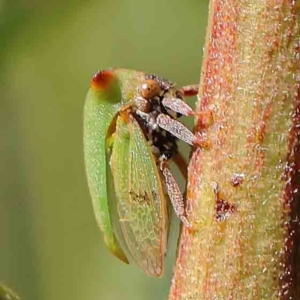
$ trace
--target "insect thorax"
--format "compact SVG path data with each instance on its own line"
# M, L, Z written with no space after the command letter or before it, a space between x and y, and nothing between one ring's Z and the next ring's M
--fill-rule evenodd
M176 89L174 84L162 78L152 75L146 75L145 83L137 90L137 106L133 113L134 116L139 123L151 148L153 154L158 158L171 159L178 151L177 141L178 139L172 134L158 126L156 121L159 114L164 114L174 119L176 119L182 115L165 107L162 103L164 98L178 98L183 99L182 94ZM150 86L149 90L146 89Z

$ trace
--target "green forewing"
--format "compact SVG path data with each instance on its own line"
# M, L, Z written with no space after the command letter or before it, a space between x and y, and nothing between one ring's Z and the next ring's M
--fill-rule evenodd
M95 214L97 222L103 233L105 241L110 251L122 260L128 262L123 252L120 248L113 232L109 208L109 202L113 200L108 198L107 181L106 174L108 166L107 165L105 142L108 129L119 111L121 106L132 101L137 84L140 84L144 78L144 73L128 70L119 69L115 70L101 71L94 76L91 86L86 99L84 111L84 148L86 171Z
M115 202L110 204L115 205L118 216L117 224L121 231L116 233L120 241L125 241L126 247L125 251L128 257L132 257L141 268L148 274L154 276L161 276L163 267L163 258L166 248L168 229L168 220L167 205L161 180L154 157L141 129L139 125L132 115L127 113L123 113L117 118L112 151L110 162L114 183L116 197Z

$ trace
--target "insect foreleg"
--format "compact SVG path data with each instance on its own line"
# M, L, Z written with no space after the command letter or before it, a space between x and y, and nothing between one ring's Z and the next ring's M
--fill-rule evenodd
M162 101L163 106L170 109L176 112L186 116L194 115L194 112L190 106L182 100L178 98L164 98Z
M199 85L197 84L193 85L191 85L183 86L180 90L180 91L183 95L184 96L196 96L197 94L199 89Z

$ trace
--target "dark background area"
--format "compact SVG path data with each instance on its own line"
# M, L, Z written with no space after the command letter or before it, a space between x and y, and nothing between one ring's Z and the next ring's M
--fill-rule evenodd
M0 90L1 94L0 117L0 263L0 280L6 283L20 295L23 300L109 299L167 299L178 236L178 220L171 227L170 246L164 278L158 279L147 277L134 265L126 266L112 256L106 249L95 221L86 182L83 159L82 128L83 105L91 77L98 70L114 67L120 67L147 71L167 78L181 85L199 82L200 68L205 31L208 1L181 1L177 0L127 1L118 0L90 1L46 1L34 0L20 1L0 0ZM189 156L189 148L183 146L185 157ZM194 98L189 103L194 106ZM194 120L189 120L191 128Z

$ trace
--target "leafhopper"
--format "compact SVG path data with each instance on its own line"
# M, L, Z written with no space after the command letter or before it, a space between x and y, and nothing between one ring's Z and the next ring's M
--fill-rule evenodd
M192 227L185 214L183 198L178 186L168 167L169 160L173 159L183 174L186 175L186 167L177 147L177 139L181 139L191 145L197 144L197 139L194 134L176 119L181 115L192 115L193 111L184 101L184 96L197 94L197 86L191 86L177 90L173 83L156 76L137 71L122 69L113 69L98 72L91 81L91 86L86 99L84 110L84 150L86 170L89 188L98 225L103 233L105 242L108 248L113 254L126 263L135 262L146 274L159 277L163 272L163 261L166 250L169 228L170 202L172 203L176 214L181 220L185 226Z

